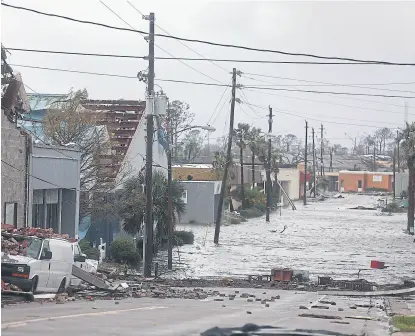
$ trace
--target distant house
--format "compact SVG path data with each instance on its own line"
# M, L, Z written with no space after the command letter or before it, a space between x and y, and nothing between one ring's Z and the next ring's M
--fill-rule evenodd
M393 173L391 172L381 172L359 171L339 171L339 192L364 192L370 190L381 190L390 192L392 191Z

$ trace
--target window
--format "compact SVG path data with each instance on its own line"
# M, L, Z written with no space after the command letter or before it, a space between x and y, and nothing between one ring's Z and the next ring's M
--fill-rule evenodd
M48 228L52 228L56 233L58 230L58 204L47 204L47 220L46 227Z
M75 258L76 256L80 256L81 254L81 253L80 249L78 245L73 245L74 253Z
M362 180L358 180L358 188L361 189L362 187Z
M187 204L187 190L184 190L181 197L182 201L186 204Z
M44 256L45 256L45 251L50 251L49 241L48 240L44 240L43 243L41 255Z
M8 224L13 225L16 227L17 227L17 203L7 203L7 201L4 205L4 224Z
M43 220L44 208L43 204L33 204L32 217L32 227L43 227Z

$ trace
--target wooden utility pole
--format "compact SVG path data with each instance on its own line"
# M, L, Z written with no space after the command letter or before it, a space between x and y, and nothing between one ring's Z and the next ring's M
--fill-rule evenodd
M323 132L323 124L321 124L321 141L320 156L321 166L320 173L323 178L325 172L324 171L323 155L324 149Z
M235 107L236 85L236 80L237 72L236 68L233 68L232 77L232 95L230 116L229 133L228 137L227 152L226 160L224 170L221 187L215 227L214 239L214 243L217 244L219 243L220 226L221 222L223 204L225 192L227 188L226 185L229 167L231 159L232 140L233 136L234 126L234 113Z
M305 121L305 147L304 166L304 191L303 202L305 206L307 203L307 164L308 146L308 123L309 122Z
M149 22L149 64L147 84L147 88L148 102L153 106L147 106L147 126L146 134L147 132L146 157L146 238L145 236L146 244L144 267L144 277L150 277L151 275L153 254L153 204L152 181L153 146L153 141L154 125L153 121L154 93L154 24L155 19L154 13L150 13L150 15L145 17Z
M316 159L315 142L315 135L314 128L312 128L312 141L313 159L313 176L314 194L314 199L316 196Z
M172 191L172 151L172 145L173 144L169 143L169 147L167 152L168 166L168 269L172 271L172 250L173 246L172 242L173 230L173 223L172 196L173 198ZM169 102L168 104L167 112L168 128L168 132L172 132L171 125Z
M396 195L396 148L394 148L393 159L393 181L392 185L393 189L393 198L395 201Z
M400 143L399 132L398 130L396 131L397 137L396 139L397 143L397 164L398 172L400 172Z
M373 150L373 172L376 172L376 141L374 141Z
M271 170L271 137L273 118L272 109L273 108L269 107L269 117L268 124L269 122L269 127L268 134L269 132L268 147L268 154L267 158L266 175L266 189L267 194L266 203L266 222L270 222L270 214L272 199L272 191ZM277 183L277 179L276 172L275 173L275 183Z

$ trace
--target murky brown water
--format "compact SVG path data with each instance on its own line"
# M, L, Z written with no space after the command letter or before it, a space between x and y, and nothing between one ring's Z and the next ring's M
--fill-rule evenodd
M380 284L401 282L404 277L415 277L415 248L414 237L402 233L406 226L406 214L396 214L389 216L378 216L375 211L353 210L347 209L356 205L374 205L376 197L353 195L347 195L345 199L330 199L320 203L313 203L304 208L302 204L297 205L298 211L286 209L282 211L282 215L273 212L270 224L265 223L265 218L255 219L238 225L222 226L219 247L213 244L214 226L187 225L178 228L194 231L196 244L180 247L180 263L177 250L174 251L175 267L184 270L178 275L190 277L259 274L269 274L272 268L281 267L309 270L312 279L316 279L318 275L329 275L337 279L348 279L357 278L358 269L369 269L361 272L361 277ZM370 270L370 261L373 259L384 261L389 268L382 270ZM285 224L288 228L282 233L278 233L283 229ZM270 232L277 229L277 233ZM165 256L159 256L159 260Z

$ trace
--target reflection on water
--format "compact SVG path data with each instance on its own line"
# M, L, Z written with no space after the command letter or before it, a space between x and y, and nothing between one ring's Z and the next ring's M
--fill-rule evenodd
M242 224L221 227L220 246L213 245L214 226L185 225L178 228L194 231L196 244L180 247L180 263L178 256L178 250L174 251L174 268L182 268L181 276L191 277L257 274L268 274L273 267L285 267L309 270L313 279L320 275L329 275L338 278L357 278L358 269L368 269L361 272L360 277L382 284L402 281L403 276L415 277L415 245L412 237L403 233L406 223L406 214L395 214L391 216L377 216L375 211L349 210L351 206L373 204L377 198L366 196L350 195L343 199L331 199L321 203L313 203L304 208L301 204L297 205L297 211L286 209L280 214L275 213L271 215L271 221L268 225L264 218L254 219ZM371 270L369 261L373 259L384 261L389 268L382 270ZM163 253L156 259L165 261L165 254ZM288 228L282 233L278 232L283 229L285 224ZM269 232L277 229L277 233Z

